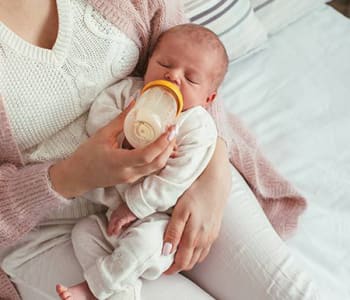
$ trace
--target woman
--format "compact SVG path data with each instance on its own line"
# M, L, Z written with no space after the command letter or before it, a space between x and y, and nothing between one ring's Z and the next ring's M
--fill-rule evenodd
M54 287L57 281L69 285L83 280L81 271L73 255L69 234L77 218L98 212L101 208L84 199L84 193L94 188L134 181L161 168L170 154L174 144L174 132L168 132L145 150L126 151L117 149L113 138L122 130L123 114L92 137L87 138L84 128L86 113L95 96L103 89L131 73L135 68L141 74L145 64L148 49L161 31L184 20L179 3L168 0L113 1L97 0L88 2L81 0L30 0L0 0L0 47L1 82L0 189L1 248L5 259L1 265L11 277L23 299L51 299L55 294ZM192 281L177 275L146 283L143 291L145 299L206 299L211 297L219 299L317 299L309 279L292 264L290 254L270 225L257 202L237 172L229 167L224 139L219 138L214 156L207 169L177 203L163 242L178 248L174 265L168 270L168 274L191 269L198 262L202 262L213 245L207 260L186 274ZM0 278L0 298L16 299L16 294L2 272ZM213 106L212 115L220 120L219 106ZM225 208L231 185L230 174L234 179L229 203ZM224 127L217 121L220 136L224 138ZM223 214L223 227L218 239L212 244L218 235Z

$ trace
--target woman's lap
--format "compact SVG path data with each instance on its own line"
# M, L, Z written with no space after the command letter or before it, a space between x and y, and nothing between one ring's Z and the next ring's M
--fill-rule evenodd
M55 291L55 284L59 282L67 285L71 285L83 281L82 270L77 261L73 253L72 245L70 241L66 241L41 254L37 257L28 261L16 269L16 274L13 280L15 282L23 300L40 300L57 299ZM207 300L213 299L188 279L178 274L174 276L163 276L155 281L144 281L142 289L142 299L147 300L180 299Z
M273 300L277 299L292 300L320 299L311 280L291 255L286 245L275 232L265 216L259 204L239 173L232 168L232 192L224 214L220 235L212 247L210 253L204 262L198 265L186 275L209 293L216 299L242 300Z
M148 281L144 283L142 293L143 299L211 299L202 291L205 290L216 299L260 300L281 299L295 300L306 299L320 299L317 295L311 281L292 258L286 246L273 230L263 213L258 203L237 171L233 170L233 190L223 220L220 236L214 244L210 253L205 261L186 274L191 281L180 275L170 276L163 276L155 281ZM82 271L73 253L72 245L69 236L69 229L67 229L67 235L60 233L60 242L47 245L45 250L39 255L31 259L18 257L18 266L10 266L13 279L16 283L23 299L55 299L55 284L59 282L69 285L82 281ZM36 290L40 290L44 293L52 296L40 296ZM199 285L195 285L192 281Z

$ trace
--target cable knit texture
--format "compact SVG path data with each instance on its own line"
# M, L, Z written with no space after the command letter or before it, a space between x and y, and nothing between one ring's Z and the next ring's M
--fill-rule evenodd
M162 31L176 24L186 22L178 0L89 0L90 6L83 0L57 0L60 27L56 43L52 50L41 49L25 43L0 23L0 88L3 99L0 97L0 247L8 246L17 241L43 219L49 213L68 202L51 189L48 177L48 169L54 160L66 157L87 137L84 124L87 112L92 101L98 93L110 84L129 74L137 63L137 73L142 75L149 49ZM221 104L214 104L209 110L216 121L219 135L224 138L231 152L231 160L245 178L256 195L270 220L279 234L284 236L296 227L298 217L305 207L305 201L290 184L277 174L271 165L260 152L254 139L236 117L227 115ZM5 274L0 269L0 299L19 299L17 292ZM91 213L93 209L83 201L75 201L79 207L68 210L67 217L77 217ZM19 82L29 83L23 86Z

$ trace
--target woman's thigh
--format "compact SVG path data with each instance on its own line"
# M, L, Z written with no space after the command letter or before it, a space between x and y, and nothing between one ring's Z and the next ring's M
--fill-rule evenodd
M186 274L192 280L212 295L215 299L244 300L279 300L320 299L312 281L293 258L287 247L272 228L256 199L239 173L232 168L232 192L225 213L219 237L212 247L211 251L205 261Z
M82 270L74 254L72 244L70 238L70 230L64 234L63 232L57 237L48 243L46 248L41 247L40 253L37 251L35 256L31 256L29 252L33 249L33 242L26 245L21 245L24 251L20 250L12 260L8 260L6 264L7 268L11 273L13 282L15 283L20 293L23 300L40 300L57 299L55 291L55 284L60 283L69 286L83 281ZM162 276L158 279L153 281L143 281L142 294L142 300L160 300L166 299L175 300L179 299L198 300L214 299L184 276L178 274L173 276ZM38 232L32 233L32 238L43 235Z

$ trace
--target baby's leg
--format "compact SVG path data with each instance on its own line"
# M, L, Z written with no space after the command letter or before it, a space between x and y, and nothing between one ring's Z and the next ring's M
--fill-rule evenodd
M171 265L173 256L161 256L164 232L169 218L166 214L155 214L142 220L137 221L117 238L107 236L104 229L106 228L105 220L101 219L96 222L93 218L88 218L78 224L73 231L72 236L73 244L76 255L84 271L84 276L88 283L91 290L95 297L105 299L105 298L114 297L118 299L139 299L141 283L140 278L151 279L156 279Z
M76 224L72 231L72 242L76 257L78 258L79 262L84 270L93 264L98 257L108 255L113 251L112 246L105 241L98 224L97 220L104 220L104 216L102 216L91 218L87 218L83 219ZM59 297L63 300L96 300L96 298L91 291L86 281L81 282L81 283L67 287L61 284L56 284L56 291Z

